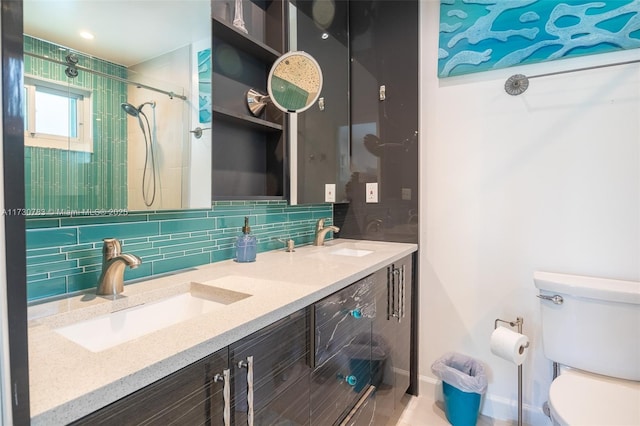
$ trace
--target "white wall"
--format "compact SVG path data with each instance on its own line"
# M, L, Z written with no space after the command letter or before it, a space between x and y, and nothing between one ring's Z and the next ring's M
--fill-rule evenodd
M557 61L440 80L436 77L439 13L439 1L421 0L420 159L421 210L420 261L420 370L423 392L433 392L432 362L449 350L460 352L481 360L488 370L489 388L481 411L495 418L517 419L517 367L489 353L489 340L496 318L509 319L524 316L524 331L533 343L524 367L525 423L545 424L541 411L551 379L551 362L544 357L540 337L539 305L532 279L533 271L540 270L640 281L640 64L532 79L528 91L517 97L505 94L504 81L515 72L529 75L640 58L640 50Z

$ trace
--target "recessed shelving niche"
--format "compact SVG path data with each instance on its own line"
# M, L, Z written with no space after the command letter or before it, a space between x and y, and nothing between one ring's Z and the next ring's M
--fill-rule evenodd
M285 199L288 173L286 126L286 116L270 105L260 116L255 117L249 112L245 99L247 91L252 88L267 94L267 80L272 63L285 51L286 15L286 1L244 1L245 23L248 33L244 33L230 23L232 13L222 17L215 14L212 18L213 59L212 90L213 110L212 139L212 188L214 200L235 199ZM228 3L232 9L233 1Z

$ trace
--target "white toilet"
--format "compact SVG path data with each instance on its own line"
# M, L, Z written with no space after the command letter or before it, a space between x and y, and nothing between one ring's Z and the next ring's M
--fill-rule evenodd
M534 280L540 296L543 344L545 356L560 365L560 375L552 382L549 392L549 406L552 420L555 425L592 426L640 425L640 282L615 280L535 271Z

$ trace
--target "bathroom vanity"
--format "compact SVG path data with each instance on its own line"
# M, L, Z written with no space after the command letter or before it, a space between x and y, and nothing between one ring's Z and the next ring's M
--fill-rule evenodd
M227 261L125 286L125 297L113 301L87 294L31 307L29 329L32 424L96 424L105 423L137 424L143 421L165 425L172 420L182 424L198 424L209 418L213 424L249 424L268 424L285 419L297 424L329 424L347 417L352 425L372 416L386 416L378 407L393 407L394 403L372 404L378 398L394 398L405 393L408 384L397 373L408 379L409 334L411 319L411 255L418 248L412 244L334 239L322 247L300 247L294 252L275 251L259 254L256 263L243 264ZM127 322L120 312L143 311L150 317L154 305L173 302L183 297L205 300L214 306L194 316L121 341L116 338L108 347L88 349L88 336L76 331L69 338L60 331L78 326L106 316L135 331L148 321ZM172 317L177 305L167 305L160 317ZM349 413L355 405L362 408L356 413Z

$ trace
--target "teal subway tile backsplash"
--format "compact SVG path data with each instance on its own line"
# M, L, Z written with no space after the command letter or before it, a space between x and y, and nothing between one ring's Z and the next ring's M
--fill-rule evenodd
M49 228L45 229L27 230L26 241L27 249L46 248L72 245L77 243L78 230L75 228Z
M215 219L209 218L202 219L198 218L199 219L190 219L168 220L160 222L161 225L160 230L160 234L174 234L180 232L186 232L201 231L213 228L215 227Z
M210 209L186 211L137 212L124 216L71 216L56 218L27 218L27 293L29 302L94 288L101 272L102 239L114 237L121 241L123 252L139 255L143 262L138 268L125 270L125 280L135 280L220 261L231 259L235 256L234 243L242 228L245 215L250 218L251 232L257 236L259 252L281 249L285 246L278 239L293 238L298 246L313 242L316 219L333 217L333 208L331 204L322 204L299 206L288 206L286 201L216 201Z
M63 277L59 277L57 278L49 278L41 280L37 280L31 281L28 277L27 294L28 300L35 300L59 295L67 292L67 279Z
M199 254L170 258L156 261L153 265L153 274L160 274L197 266L210 263L210 257L209 253L201 253Z
M73 292L87 289L95 286L96 285L91 283L96 283L100 274L100 270L96 271L91 271L73 275L68 275L67 278L68 292Z
M30 259L28 259L27 266L26 270L27 276L57 271L64 270L68 270L74 268L78 266L78 260L68 260L52 262L49 263L31 264Z
M159 232L159 222L135 222L111 224L92 225L82 226L78 226L78 234L79 242L93 242L107 237L112 238L125 239L128 237L138 237L150 235L157 235Z
M60 218L61 226L91 225L106 224L112 224L124 222L136 222L145 221L148 215L144 214L139 214L138 214L103 216L73 216Z
M37 256L33 256L29 258L28 266L31 265L43 263L48 263L65 260L68 258L64 255L66 254L60 253L57 249L55 254L41 255Z

